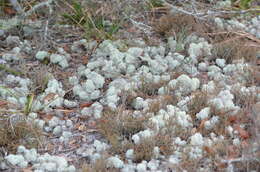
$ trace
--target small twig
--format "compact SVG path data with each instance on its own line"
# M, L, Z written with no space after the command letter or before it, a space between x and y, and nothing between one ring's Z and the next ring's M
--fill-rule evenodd
M260 39L259 39L255 37L251 34L246 32L240 31L242 32L234 32L235 34L247 37L247 38L259 43L260 43Z
M228 10L219 11L221 10L209 10L206 12L198 12L194 6L194 2L192 5L193 10L195 10L195 12L193 13L183 9L179 7L174 6L171 4L165 1L164 0L164 5L167 6L169 6L171 8L171 12L174 13L177 11L178 12L195 17L197 19L201 20L205 20L207 18L212 17L210 18L215 17L228 14L244 14L252 12L256 12L259 13L260 11L260 9L255 8L253 9L242 10L236 11L232 10L226 11Z
M228 14L244 14L252 12L253 14L254 12L259 13L260 11L260 9L254 8L253 9L241 10L237 11L231 10L225 10L221 11L211 10L207 10L209 11L204 14L210 16L215 16L215 17L220 15L223 14L221 15Z
M243 36L238 36L234 37L230 39L225 40L217 43L215 44L224 44L232 41L237 40L241 38L243 38Z
M172 5L166 2L164 2L165 6L169 6L171 9L171 13L176 13L176 11L184 14L189 15L201 20L205 20L205 13L200 13L196 12L196 13L189 12L183 9Z
M44 41L44 43L47 38L48 32L48 28L49 20L47 20L46 23L44 34L44 39L43 39Z
M128 19L132 22L132 24L141 30L148 35L149 35L149 31L152 30L152 27L144 24L145 23L138 22L134 20L131 18Z
M243 31L238 31L240 32L236 31L229 31L225 32L220 32L206 33L204 34L210 35L214 35L229 34L233 34L237 35L241 37L247 38L258 43L260 43L260 39L257 38L251 34Z

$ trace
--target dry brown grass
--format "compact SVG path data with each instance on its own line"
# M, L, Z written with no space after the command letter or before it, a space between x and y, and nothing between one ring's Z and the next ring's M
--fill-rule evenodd
M195 91L197 92L193 92L191 96L193 97L189 103L188 101L188 105L189 113L193 118L193 120L196 116L196 114L200 112L203 108L207 107L208 101L208 99L209 97L207 92L199 91Z
M93 164L84 164L82 167L82 172L117 172L121 171L119 169L111 168L107 168L106 159L105 157L101 157L101 158L96 160Z
M157 100L155 100L149 104L149 107L148 112L152 112L156 113L157 112L161 109L165 109L167 105L176 105L178 101L176 97L173 95L162 95L164 96L160 96L155 99Z
M173 132L173 127L175 123L174 121L168 123L164 130L164 134L160 133L153 136L149 138L142 138L139 144L134 144L132 140L132 135L144 130L148 127L152 127L152 125L148 123L148 117L133 117L131 113L122 113L122 110L117 112L109 110L104 113L103 117L99 120L98 124L98 128L100 132L107 140L112 147L108 150L108 153L113 155L117 154L124 158L127 150L132 149L134 150L134 157L133 162L141 162L143 159L148 161L152 159L154 155L153 152L155 146L159 147L162 154L166 156L170 155L174 149L172 142L173 136L176 136L178 134ZM183 133L183 131L178 131Z
M152 159L153 155L153 151L155 146L155 142L153 137L149 138L145 138L141 140L139 144L134 145L134 162L139 163L143 161L143 160L150 161Z
M249 93L244 93L242 92L240 87L236 88L233 88L231 91L231 92L234 96L234 100L233 100L235 104L243 108L246 108L253 107L251 106L257 102L257 93L251 90Z
M141 84L139 88L138 89L138 93L139 95L143 95L143 97L148 97L158 95L158 92L159 88L160 88L168 83L168 81L166 81L160 80L160 81L156 83L152 82L153 83L148 82L144 76L142 79L141 77Z
M173 138L177 136L174 132L170 132L170 133L161 134L157 134L155 138L156 142L156 147L157 145L160 149L160 153L165 156L169 156L169 155L173 154L174 150L175 152L175 147L172 142L173 142ZM183 135L185 133L184 131Z
M219 38L214 38L222 40L214 44L213 51L213 59L220 58L221 58L225 59L228 64L233 63L239 60L241 60L240 61L244 59L247 62L255 62L256 60L256 55L259 48L260 47L253 46L252 41L248 41L245 37L239 38L241 37L229 38L229 35L225 35L227 36L219 36Z
M40 129L24 120L21 120L13 123L9 120L3 119L1 119L0 124L0 147L4 147L7 151L12 153L16 152L18 146L21 145L26 145L27 148L37 148L40 144L42 136L42 133Z
M138 93L136 93L136 92L132 90L128 90L128 91L123 92L120 94L121 100L120 98L120 103L118 103L124 105L126 109L132 109L132 104L135 98L139 97L137 96L141 96L143 95L138 95Z
M48 71L48 70L47 66L43 66L41 64L40 66L32 69L32 71L31 71L26 74L30 75L30 78L32 78L32 83L31 89L33 90L36 95L41 94L47 87L47 85L50 78L51 80L51 75Z
M203 147L206 152L206 156L211 159L213 163L212 168L219 170L224 170L227 168L228 164L222 162L223 159L234 159L244 157L251 159L252 160L245 160L236 162L238 163L233 163L234 168L240 170L244 169L251 170L259 169L259 165L257 165L257 161L255 159L257 152L253 152L256 142L252 142L255 140L256 136L253 131L254 131L256 126L254 125L250 115L248 112L247 108L241 109L235 115L230 115L229 112L226 112L219 110L214 109L214 107L211 107L211 113L219 117L219 121L217 125L211 131L207 131L204 129L200 130L203 135L207 135L211 132L214 132L217 136L224 135L225 140L216 142L210 147ZM236 131L241 143L241 144L237 146L233 144L232 137L227 133L226 126L231 126ZM242 124L244 127L240 127Z
M158 20L155 20L153 25L156 32L162 35L166 36L175 35L180 32L181 32L185 29L187 31L187 35L188 34L194 31L196 32L204 30L203 28L203 24L197 21L193 16L182 14L173 14L167 13L159 18Z
M140 143L132 145L132 149L134 150L134 157L133 161L137 163L139 163L143 161L144 160L149 161L154 158L154 147L158 146L160 150L160 154L167 156L171 155L174 151L175 149L173 144L172 143L173 137L172 133L167 133L163 134L157 134L154 136L147 138L145 138L141 139Z
M211 114L212 114L219 117L219 121L216 126L215 126L213 130L217 135L221 135L226 136L227 134L226 127L230 125L231 125L231 123L228 113L223 111L217 110L215 110L215 108L211 106Z
M113 111L109 109L105 111L102 117L98 122L98 128L100 132L108 141L111 145L112 146L110 150L111 152L120 154L125 152L130 146L129 140L131 140L132 135L141 131L145 129L146 122L148 118L149 117L134 117L130 112L124 113L122 108L117 111Z

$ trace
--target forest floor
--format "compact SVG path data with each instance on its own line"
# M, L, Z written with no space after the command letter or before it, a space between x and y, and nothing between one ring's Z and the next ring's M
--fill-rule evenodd
M215 171L260 171L260 17L260 8L257 1L209 1L205 0L193 1L134 0L88 1L75 0L69 1L35 0L23 1L13 6L8 0L0 0L0 171L21 171L25 172L66 171L101 172L108 171L139 172L198 171L202 172Z

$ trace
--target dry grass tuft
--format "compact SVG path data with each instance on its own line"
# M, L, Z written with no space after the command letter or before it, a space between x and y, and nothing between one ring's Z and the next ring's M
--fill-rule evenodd
M193 93L192 94L191 96L193 97L189 103L188 104L189 114L193 117L195 118L197 113L199 113L201 109L205 108L206 106L207 108L208 97L208 93L201 91L197 91Z
M224 38L224 40L219 43L215 44L213 48L213 59L220 58L221 58L225 59L228 64L244 59L247 62L253 62L256 60L257 50L258 52L258 47L250 46L250 42L244 39L244 38L237 39L233 39L226 37L228 38Z
M167 13L169 14L164 15L157 20L155 21L153 25L156 32L160 34L165 36L176 35L176 34L182 32L184 29L188 32L186 33L190 33L194 31L201 31L202 27L202 24L197 22L193 16L182 14L171 14Z
M138 89L138 93L139 95L143 95L143 97L145 97L154 96L158 94L158 92L159 88L160 88L168 83L168 81L166 81L160 80L159 82L155 83L151 82L153 83L148 82L144 76L142 79L141 77L141 84Z
M110 151L114 153L119 153L119 154L123 153L130 147L129 140L131 140L132 135L139 132L140 131L145 130L146 121L148 120L148 117L134 117L130 112L124 112L122 108L121 110L119 107L119 110L115 111L109 109L105 111L102 117L99 121L98 124L98 128L100 132L108 141L111 145L112 146Z
M84 164L82 167L82 172L119 172L119 169L111 168L107 168L106 159L107 158L102 157L101 158L96 160L95 163L91 164Z
M13 123L8 120L4 119L0 121L0 147L4 147L9 152L13 153L16 152L18 146L21 145L26 145L27 148L35 148L39 146L40 144L42 133L40 129L24 120L21 120Z
M126 91L120 94L121 100L120 98L120 103L118 104L121 104L125 106L127 110L128 109L132 109L132 103L136 97L137 98L139 96L135 91L131 90L131 91L129 90L127 91Z
M167 105L176 105L178 101L176 97L172 95L162 95L164 96L160 96L159 99L157 96L156 100L150 103L149 106L148 112L152 112L156 113L157 112L161 109L165 109Z
M210 105L210 114L213 116L217 116L219 117L219 121L215 127L214 127L213 131L218 135L223 135L223 136L227 135L226 127L230 125L231 125L231 121L229 117L230 115L229 113L232 111L227 111L227 112L223 109L224 110L220 110L216 109L216 107L212 105ZM209 134L210 130L204 130L205 133Z
M156 147L157 145L160 149L160 153L165 156L169 156L169 155L173 154L173 153L175 150L175 148L172 142L173 142L173 138L177 136L176 134L172 134L174 133L172 132L168 133L163 133L165 134L156 135L155 139L156 143Z
M244 93L242 92L240 87L236 88L235 88L231 90L231 91L234 96L234 103L239 106L243 108L253 107L251 106L256 103L257 99L257 95L256 92L255 92L251 90L250 92Z
M32 69L32 71L28 71L27 74L31 76L29 77L32 78L32 84L31 89L35 94L36 95L41 94L47 87L47 85L50 78L51 80L51 75L48 71L48 67L39 65L41 66Z
M124 158L127 150L132 149L134 150L134 157L133 162L141 162L143 159L148 161L152 159L154 155L153 151L155 146L159 147L162 155L168 156L173 153L174 149L172 142L173 137L177 135L177 134L173 128L175 123L174 121L167 123L165 128L163 132L159 132L153 136L148 138L142 138L139 144L134 144L132 140L132 135L144 130L148 127L152 127L148 122L148 117L136 117L132 116L131 112L123 112L123 110L115 111L107 110L99 121L98 124L98 128L100 132L108 141L111 147L108 151L108 153L113 155L117 154ZM183 130L179 131L183 134Z
M135 163L139 163L143 161L143 160L150 161L152 159L153 155L153 151L156 144L154 139L156 138L151 137L149 138L145 138L140 141L140 143L135 145L134 148L134 161Z

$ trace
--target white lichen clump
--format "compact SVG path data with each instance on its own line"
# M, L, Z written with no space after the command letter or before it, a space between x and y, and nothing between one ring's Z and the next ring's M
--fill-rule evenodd
M35 56L35 58L42 61L43 60L46 58L48 58L50 54L48 52L44 51L38 51Z
M119 168L123 168L124 166L124 162L117 157L111 157L107 159L107 166L110 167Z
M199 133L195 133L195 134L191 136L191 139L190 144L196 146L203 146L204 142L203 140L203 136Z
M11 154L5 157L6 162L12 164L10 165L16 166L22 168L27 168L31 163L32 165L32 169L36 171L60 171L75 172L76 170L74 166L68 164L67 160L63 157L56 156L52 156L47 153L43 155L39 155L36 150L37 149L32 149L28 150L23 146L19 146L17 150L17 155Z
M200 84L200 83L199 79L195 78L191 78L188 76L184 74L180 76L177 79L173 80L172 80L168 83L168 87L171 89L175 89L176 91L182 95L186 95L199 88Z
M203 120L207 118L208 118L208 117L210 113L210 108L208 107L204 108L200 111L200 112L196 114L196 117L201 120Z
M210 44L207 43L209 42L201 42L197 44L195 43L191 43L189 48L188 51L188 52L191 57L195 57L196 58L202 56L210 56L211 54L212 45Z
M62 83L56 80L56 79L52 79L48 81L47 88L46 88L44 93L40 96L39 97L39 98L44 104L45 109L48 109L50 107L61 107L63 104L65 92L63 89Z
M213 107L214 105L217 110L222 110L226 112L231 111L238 110L239 108L237 105L236 107L233 101L234 97L233 93L232 95L229 90L224 90L220 92L217 96L217 97L211 100L210 99L210 103L212 103Z
M6 60L7 61L13 61L11 60L17 61L21 59L21 49L18 47L13 48L9 53L6 53L2 55L2 59Z

